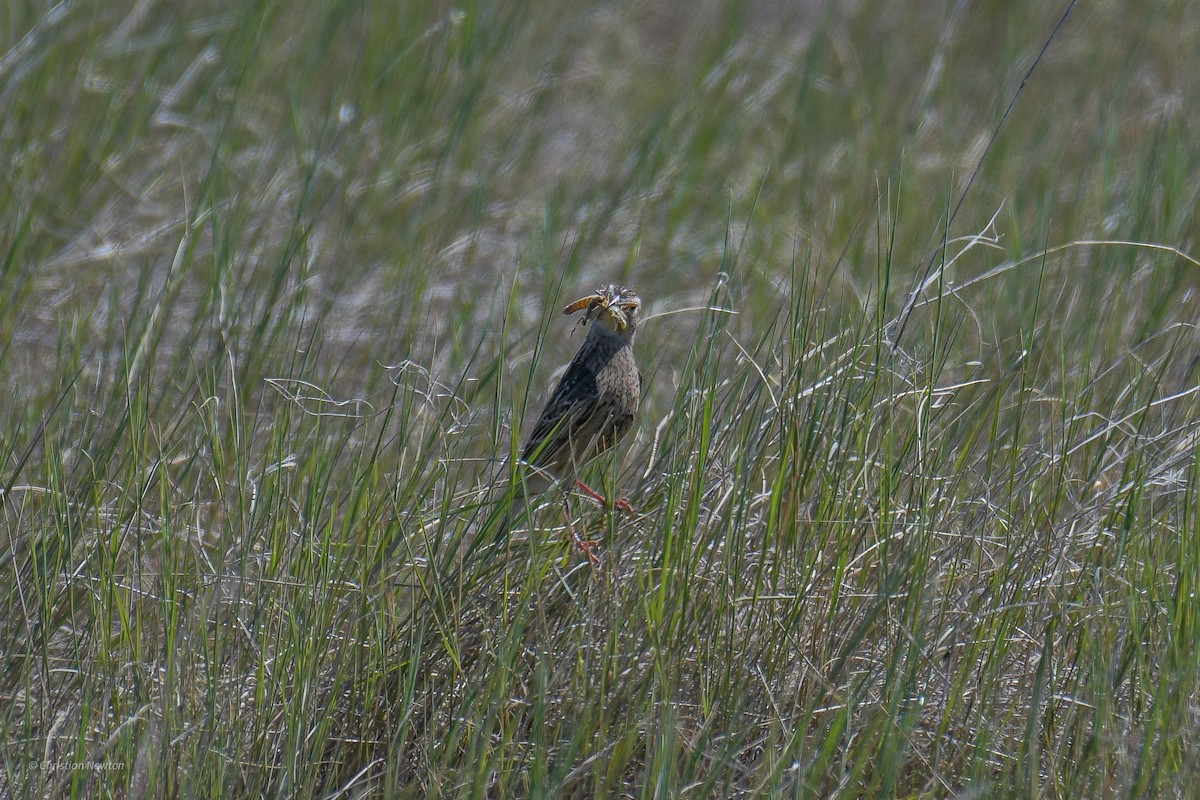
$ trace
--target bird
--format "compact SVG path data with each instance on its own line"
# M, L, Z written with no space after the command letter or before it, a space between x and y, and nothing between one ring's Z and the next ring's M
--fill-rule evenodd
M521 480L508 522L500 531L504 534L513 520L524 513L529 503L559 481L574 478L577 486L606 506L607 500L577 478L581 465L620 442L634 425L640 404L643 380L631 349L641 315L642 301L634 291L618 284L609 284L567 305L562 312L567 316L583 311L580 323L588 328L587 335L548 399L521 450L518 474ZM588 543L577 541L592 562L596 561ZM630 513L629 504L623 500L616 505Z

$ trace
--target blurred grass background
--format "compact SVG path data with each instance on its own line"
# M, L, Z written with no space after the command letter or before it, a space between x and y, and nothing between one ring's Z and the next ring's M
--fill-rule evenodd
M0 7L0 371L9 401L0 404L0 796L578 797L1187 796L1200 774L1198 611L1196 242L1200 149L1200 5L1098 1L1075 6L1001 128L1003 113L1068 5L1033 2L795 2L251 3L65 2ZM632 519L575 500L542 509L537 532L482 549L499 514L486 491L581 337L556 309L610 280L637 288L650 314L634 347L647 380L642 419L629 444L591 470L593 479L634 503ZM603 540L595 570L569 546L569 531Z

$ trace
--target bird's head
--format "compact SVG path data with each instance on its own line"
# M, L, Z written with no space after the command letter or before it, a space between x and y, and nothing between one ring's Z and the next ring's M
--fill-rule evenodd
M640 318L641 301L637 294L628 288L614 284L610 284L564 307L563 313L569 315L579 311L586 311L582 321L585 325L593 320L619 336L632 338Z

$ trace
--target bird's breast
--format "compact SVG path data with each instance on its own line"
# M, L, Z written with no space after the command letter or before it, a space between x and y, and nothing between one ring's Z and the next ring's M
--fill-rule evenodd
M626 413L632 413L636 408L640 400L640 381L638 371L631 348L627 344L613 352L605 365L596 375L597 390L600 394L612 397L618 407Z

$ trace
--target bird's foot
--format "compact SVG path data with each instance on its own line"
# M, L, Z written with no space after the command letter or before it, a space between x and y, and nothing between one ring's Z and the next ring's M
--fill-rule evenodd
M581 538L578 534L572 531L572 536L576 546L588 559L592 566L596 566L600 563L598 557L593 551L600 543L595 540L585 539Z

